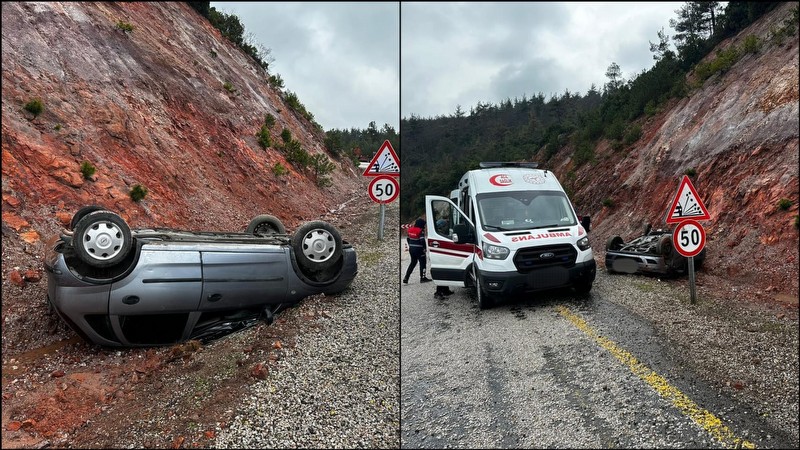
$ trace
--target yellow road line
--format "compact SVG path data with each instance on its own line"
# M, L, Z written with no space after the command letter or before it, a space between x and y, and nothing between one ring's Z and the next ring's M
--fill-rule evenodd
M607 350L634 373L648 384L660 395L671 402L675 407L708 432L720 442L733 448L745 448L752 449L756 448L755 444L746 440L739 438L713 414L699 406L679 390L669 384L667 380L639 361L632 354L618 346L612 341L602 336L592 328L582 319L563 306L555 307L560 314L572 323L580 330L597 342L601 347Z

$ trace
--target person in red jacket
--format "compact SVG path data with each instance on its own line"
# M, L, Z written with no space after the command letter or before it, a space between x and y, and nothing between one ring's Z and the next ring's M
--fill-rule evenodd
M407 232L408 234L407 240L411 262L403 279L403 284L408 284L409 279L415 267L419 262L420 268L420 283L432 281L425 275L426 267L426 246L425 231L426 221L419 217L415 222L414 226L410 227Z

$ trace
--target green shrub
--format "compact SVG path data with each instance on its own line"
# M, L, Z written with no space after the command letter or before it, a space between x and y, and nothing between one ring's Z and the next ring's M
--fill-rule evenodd
M592 145L588 141L584 141L579 143L574 153L573 159L575 163L575 165L579 166L594 159L594 149Z
M42 113L44 108L42 100L38 98L34 98L24 105L24 109L34 115L34 119L37 116Z
M236 90L230 82L226 82L223 84L223 88L227 90L229 92L233 92Z
M288 169L279 162L277 162L273 165L272 169L272 173L275 175L279 177L285 175L289 172Z
M741 50L736 46L732 45L726 49L717 51L715 59L705 63L698 63L695 69L695 73L700 84L712 76L718 73L723 74L727 72L741 57Z
M291 131L287 128L283 128L283 129L281 133L281 137L284 143L288 144L292 140Z
M309 112L303 104L299 100L298 96L293 92L290 91L286 93L286 102L292 109L311 122L316 124L313 114Z
M796 228L800 228L800 215L795 215L795 219L794 224Z
M211 51L210 49L210 55L212 58L216 58L218 56L217 52L212 49Z
M338 134L328 133L324 139L324 144L328 151L332 154L337 157L341 154L342 150L341 138Z
M268 128L272 128L274 125L276 121L276 119L271 113L267 113L265 117L265 121L264 123Z
M83 161L80 166L80 170L84 178L88 180L95 174L96 170L95 166L94 166L88 161Z
M284 86L284 82L281 77L279 73L274 75L269 76L269 84L273 87L278 89L282 89Z
M603 206L611 208L615 207L614 206L614 202L611 198L607 198L602 201Z
M785 198L781 198L778 203L778 207L782 210L788 210L793 204L793 202L789 199Z
M269 130L267 126L263 125L260 130L257 134L258 140L259 145L265 150L271 146L271 140Z
M128 33L133 31L135 27L131 24L127 22L120 20L116 25L116 27L124 32Z
M306 150L302 146L299 141L291 140L285 145L286 159L287 161L304 170L310 164L310 156Z
M754 35L748 35L745 39L743 45L743 49L744 53L758 53L762 47L762 43L758 37Z
M693 168L689 168L685 170L684 174L690 177L694 177L696 174L696 170Z
M615 119L608 127L605 131L605 134L608 139L621 141L624 135L625 130L625 126L624 122L620 119Z
M139 184L136 184L131 190L129 194L131 198L134 202L138 202L144 199L149 191L146 188Z
M641 138L642 134L642 129L638 124L634 124L634 125L630 127L624 138L624 145L630 145L637 141Z
M323 187L331 185L330 178L326 176L335 169L335 164L331 162L327 156L321 153L313 155L309 159L309 165L318 185Z
M62 125L60 124L56 124L56 127L55 125L54 130L59 131L62 129Z
M659 108L654 100L649 100L645 106L644 109L644 113L649 117L651 117L655 115L659 112Z

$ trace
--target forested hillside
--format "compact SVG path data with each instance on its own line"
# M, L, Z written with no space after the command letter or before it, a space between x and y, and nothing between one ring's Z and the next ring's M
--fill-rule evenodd
M431 118L422 118L412 114L401 121L402 141L406 150L403 162L401 206L402 219L407 222L422 212L424 194L447 194L466 170L477 167L478 162L490 160L538 160L547 168L555 154L565 148L572 162L568 171L557 175L568 181L571 189L581 181L574 178L579 167L596 164L598 148L608 145L617 153L626 154L641 146L644 124L659 114L664 114L678 102L703 94L704 85L725 81L725 76L739 61L762 57L796 39L798 18L797 3L765 2L731 2L722 10L717 2L687 2L670 22L676 33L672 38L660 30L658 42L642 42L653 51L654 65L631 80L622 80L619 65L611 63L606 74L608 79L604 86L590 86L585 94L568 92L548 98L541 93L530 98L524 96L506 99L498 104L478 103L465 112L461 110ZM782 5L786 6L764 34L747 34L742 31L769 12L777 9ZM735 45L721 45L740 33L744 34Z

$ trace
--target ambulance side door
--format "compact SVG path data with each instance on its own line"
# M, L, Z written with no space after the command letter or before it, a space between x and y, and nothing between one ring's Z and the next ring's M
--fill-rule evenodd
M426 208L428 265L431 279L438 285L445 286L464 287L469 268L473 260L475 252L474 235L475 231L474 225L458 207L449 199L445 197L427 195L425 199Z

